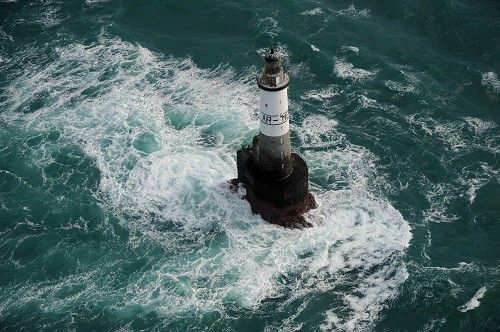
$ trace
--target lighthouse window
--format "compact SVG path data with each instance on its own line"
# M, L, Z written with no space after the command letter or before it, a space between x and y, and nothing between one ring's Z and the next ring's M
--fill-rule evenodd
M268 104L265 104L265 107L268 107Z
M281 104L282 102L280 99L279 103Z

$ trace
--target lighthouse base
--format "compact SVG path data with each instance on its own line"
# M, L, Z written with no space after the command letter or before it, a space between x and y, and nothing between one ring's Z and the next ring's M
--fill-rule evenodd
M264 173L260 172L254 160L254 147L250 147L237 150L237 156L238 178L231 181L232 186L236 186L241 182L246 190L246 198L250 205L253 213L260 214L263 219L271 223L283 226L289 228L298 228L311 227L312 225L306 221L302 214L317 206L313 195L309 192L308 183L308 171L306 163L299 155L292 153L291 158L293 169L292 173L285 178L281 179L272 178Z

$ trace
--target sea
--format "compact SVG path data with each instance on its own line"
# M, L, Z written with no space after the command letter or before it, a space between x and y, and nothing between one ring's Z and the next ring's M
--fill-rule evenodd
M500 331L500 2L492 0L247 0L243 1L201 0L0 0L0 331ZM289 104L292 147L308 162L310 188L319 206L304 216L314 227L290 230L264 221L252 213L243 188L232 192L228 181L236 176L236 151L258 133L259 91L255 77L264 64L262 57L273 46L290 76Z

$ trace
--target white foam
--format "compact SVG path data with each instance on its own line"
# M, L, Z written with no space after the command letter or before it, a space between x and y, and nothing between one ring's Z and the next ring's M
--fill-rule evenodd
M351 79L355 81L366 79L373 77L378 72L375 70L371 71L364 69L359 68L355 68L353 64L341 59L335 60L334 69L334 73L339 77L345 79Z
M458 308L458 310L462 312L466 312L470 310L474 310L476 308L480 306L480 301L483 297L486 292L486 287L481 287L468 302Z
M271 38L275 38L281 30L281 29L276 18L274 17L269 16L267 17L258 19L257 26L263 35L264 34L270 36Z
M425 332L430 331L434 331L439 330L442 325L446 322L446 320L445 318L441 318L439 319L432 319L427 323L423 326L422 331Z
M359 52L359 48L354 46L342 46L341 49L343 52L348 52L348 51L358 54Z
M302 94L301 99L306 100L311 100L322 101L327 100L339 95L338 86L334 85L322 89L309 91L303 95Z
M2 28L1 26L0 28L0 40L4 40L13 41L13 37L5 32Z
M376 170L376 157L363 147L350 144L338 130L336 120L318 116L307 117L296 129L305 150L319 207L306 216L315 227L301 231L286 229L265 223L251 212L248 203L228 189L227 180L236 176L235 150L253 135L258 124L253 117L257 100L253 73L240 79L229 67L223 65L210 69L198 68L191 60L163 56L116 38L102 35L97 43L91 45L73 44L57 49L58 58L48 65L32 67L19 74L8 88L11 98L1 102L0 119L12 126L40 132L57 129L62 135L57 142L46 142L32 151L34 163L42 169L53 162L53 154L66 146L80 149L95 162L100 174L99 188L95 195L107 212L113 214L128 234L128 250L138 253L142 249L160 245L165 252L150 268L136 272L121 286L116 286L112 273L126 263L126 258L110 261L91 270L45 282L29 282L4 291L11 300L1 305L0 314L19 306L38 305L46 312L70 310L80 303L105 303L123 316L138 306L172 319L183 313L203 314L216 312L228 315L227 307L257 309L268 299L284 297L283 306L312 294L339 292L342 304L327 307L325 326L329 324L329 317L336 317L334 325L345 330L371 328L377 320L379 313L397 293L407 274L402 258L411 238L408 222L375 190L386 183ZM26 102L36 100L45 90L51 96L37 109L30 109ZM78 287L71 295L60 297L58 292L65 287ZM315 151L314 146L339 146L325 151ZM295 326L293 314L283 324ZM77 221L75 227L86 228L85 222Z
M481 80L481 84L486 87L488 91L498 95L499 93L500 95L500 82L495 72L487 72L483 74L482 75Z
M315 16L324 14L324 12L321 8L317 7L316 8L309 10L304 11L300 14L302 15L311 16Z
M383 251L390 250L398 251L408 243L411 236L407 227L401 224L394 228L392 222L399 218L393 218L392 212L397 212L386 203L373 209L365 205L364 194L351 196L352 194L340 190L329 192L334 196L328 197L329 201L345 204L346 210L336 207L328 211L332 219L339 223L335 227L341 238L345 236L349 237L354 235L355 241L340 242L335 254L338 258L327 265L329 270L344 269L348 270L361 268L362 271L367 271L368 266L374 267L375 261L380 259L373 256L373 252L361 254L363 243L373 245ZM398 294L397 288L409 277L406 271L398 262L395 266L387 262L380 265L376 272L367 274L358 281L354 290L345 292L343 298L344 303L350 308L350 312L346 317L342 312L341 308L333 308L325 311L325 322L321 325L322 330L340 329L349 331L363 329L369 329L377 320L379 312L384 308L388 301ZM399 228L396 232L402 237L402 241L397 244L392 240L388 240L396 233L392 233ZM365 229L357 228L366 221L372 225ZM378 231L384 231L392 234L387 237ZM353 204L361 208L352 210ZM363 208L355 202L363 202ZM354 255L345 255L344 253L350 252ZM341 280L337 279L337 283L342 284ZM356 240L363 238L362 243ZM393 220L387 224L388 219ZM384 204L388 209L383 208ZM390 241L384 244L386 240Z
M315 46L311 44L312 45L310 45L312 50L316 52L319 52L321 50Z
M448 153L442 155L442 162L452 162L454 158L463 156L476 151L484 151L496 155L500 152L500 147L498 142L497 125L492 121L469 117L460 118L455 120L438 120L433 117L413 115L407 118L410 125L416 126L424 132L421 137L440 141ZM462 199L467 199L469 203L473 204L480 189L493 181L499 182L499 170L492 165L482 161L473 161L456 171L452 181L445 183L433 183L425 178L422 184L427 188L426 197L431 206L424 213L425 220L432 222L451 222L457 220L458 216L448 211L449 207Z
M43 6L34 11L32 14L28 15L26 19L19 19L17 23L25 22L29 21L30 23L34 23L43 27L44 28L51 28L56 26L63 22L63 20L69 18L69 14L64 17L61 14L60 2L49 0L45 0L41 2Z
M477 134L481 135L486 133L492 129L496 128L497 126L495 122L491 121L483 120L478 118L470 117L465 117L464 119L467 123L468 126Z
M331 143L334 135L336 135L335 128L339 122L333 119L329 119L324 116L318 115L308 116L303 122L302 125L303 130L299 130L298 134L303 146L319 146L323 143Z
M313 181L319 181L324 188L347 188L369 192L378 193L382 191L386 192L390 190L390 186L387 182L376 170L376 165L379 159L367 149L361 146L351 144L346 138L345 134L339 132L337 128L338 122L334 119L319 115L312 115L305 119L297 131L302 147L307 149L303 153L308 163ZM318 151L318 147L325 148Z
M490 131L497 127L493 121L482 120L477 118L467 117L453 121L447 120L437 120L432 117L413 115L406 118L411 125L417 125L429 135L434 136L441 140L450 151L455 152L460 152L464 150L478 149L487 151L493 153L499 153L500 147L494 132Z
M395 112L397 108L393 105L380 102L375 99L371 98L368 97L364 95L360 95L358 99L358 102L361 107L362 108L366 108L377 109L390 112ZM387 119L380 119L380 121L385 121L383 122L389 123L389 122L393 123L393 122Z
M85 3L88 5L93 5L103 3L109 2L109 0L85 0Z
M411 85L405 85L401 83L390 80L386 80L384 83L384 85L388 87L391 90L405 94L408 93L414 93L415 91L415 87Z
M428 222L440 223L447 222L452 222L459 219L459 217L448 212L447 208L452 199L456 199L461 191L452 184L446 183L438 183L436 184L428 182L427 187L426 198L430 204L430 206L427 210L423 211L424 219Z
M353 19L368 18L370 15L370 10L366 8L364 9L359 10L355 7L356 6L352 4L346 8L342 10L337 11L336 14L347 17Z
M467 167L462 170L462 176L457 180L465 187L469 187L466 191L470 203L472 204L475 200L477 193L480 189L491 181L495 181L500 184L500 173L498 169L484 162L479 162L477 168Z
M379 108L377 100L370 98L367 97L363 95L361 95L359 99L359 102L362 108Z

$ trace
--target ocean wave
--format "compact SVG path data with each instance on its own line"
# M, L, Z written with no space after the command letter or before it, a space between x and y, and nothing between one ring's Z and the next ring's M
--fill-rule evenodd
M1 26L0 28L0 40L4 40L13 41L13 37L5 32L2 28Z
M463 312L463 313L474 309L480 306L480 301L483 297L486 292L486 287L481 287L468 302L458 308L459 311Z
M324 12L322 8L316 7L316 8L309 10L308 10L301 12L301 15L310 16L315 16L324 14Z
M495 72L487 72L483 74L482 75L481 80L481 84L486 87L488 92L493 93L497 95L500 94L500 82Z
M309 100L322 101L327 100L339 95L338 87L334 85L335 86L330 86L322 89L309 91L303 95L302 94L301 99L305 100Z
M414 86L412 85L405 85L399 82L397 82L390 80L386 80L384 83L385 86L389 88L389 89L397 92L406 94L407 93L414 93L416 90Z
M318 115L314 115L306 118L303 122L300 130L297 131L299 137L301 141L301 145L304 147L309 147L313 146L316 147L321 146L324 144L330 144L335 141L336 141L342 137L335 131L335 127L339 124L336 120L327 118L324 116ZM337 139L333 138L337 135Z
M458 180L461 185L466 188L466 194L471 205L475 201L478 191L487 184L493 181L500 183L500 173L499 169L484 162L479 162L476 167L471 166L463 168L460 176Z
M109 0L85 0L85 3L88 5L95 5L97 4L109 2Z
M356 6L352 4L347 7L347 8L337 11L336 12L337 15L344 16L353 19L367 18L369 17L371 12L370 10L366 8L360 10L355 7Z
M60 12L59 8L51 7L49 7L40 14L39 15L35 22L38 23L44 27L47 28L53 27L59 25L63 20L64 19L60 16Z
M423 176L420 182L423 188L423 193L430 205L423 213L425 222L451 222L460 219L456 206L464 204L474 204L478 194L483 187L491 183L500 183L498 168L491 162L481 159L474 158L466 164L457 163L456 159L463 159L469 156L486 153L495 156L500 153L500 147L498 143L498 126L493 121L471 117L464 117L451 120L439 119L431 116L413 115L406 118L412 129L425 146L429 145L430 158L436 158L434 149L438 148L446 151L439 155L439 162L448 174L448 180L434 182Z
M358 98L358 103L362 109L376 109L396 114L397 109L394 105L381 102L375 99L371 98L368 97L364 95L360 95ZM395 122L389 119L384 118L380 118L376 121L381 121L387 124L390 122L390 123L395 124Z
M498 144L497 135L494 130L498 126L492 121L470 117L466 117L456 120L437 120L431 117L417 115L413 115L406 118L409 124L418 126L422 130L429 135L437 137L445 145L447 149L453 152L461 152L464 150L478 149L487 151L496 154L500 152L500 145Z
M424 220L427 222L441 223L448 222L452 222L458 220L458 216L448 211L448 207L452 201L456 199L462 195L461 190L452 184L446 183L438 183L436 184L429 182L426 189L425 196L430 205L430 207L423 212Z
M257 22L257 26L259 30L263 34L267 35L272 38L275 38L281 30L281 29L276 18L275 17L267 16L269 17L259 18Z
M359 52L359 48L354 46L342 46L341 49L343 52L350 52L348 51L358 54Z
M372 71L364 69L359 68L355 68L353 64L341 59L335 60L334 69L334 73L339 77L345 79L351 79L357 81L367 79L372 77L377 74L378 70L372 70Z
M343 9L337 10L328 10L330 17L334 17L339 16L348 18L353 19L359 19L366 18L370 17L371 11L367 8L361 9L357 9L355 5L352 4L347 7ZM303 11L300 15L307 16L319 16L325 14L325 10L319 7L317 7L312 9Z

